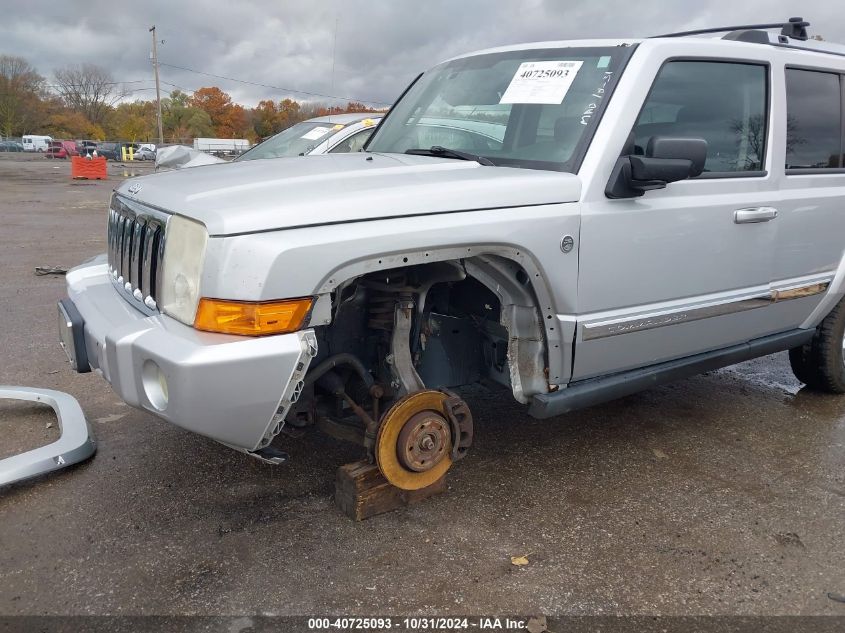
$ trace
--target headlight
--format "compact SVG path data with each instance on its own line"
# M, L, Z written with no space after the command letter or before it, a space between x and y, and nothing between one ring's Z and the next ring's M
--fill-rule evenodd
M207 229L200 223L178 216L174 216L169 219L167 228L162 270L161 297L161 310L170 316L188 325L193 325L199 299L199 285L208 237Z

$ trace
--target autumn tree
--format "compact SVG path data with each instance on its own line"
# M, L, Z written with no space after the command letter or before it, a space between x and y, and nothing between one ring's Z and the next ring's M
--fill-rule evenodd
M109 115L108 120L108 130L111 137L131 141L148 140L155 136L156 122L156 110L153 102L137 100L133 102L125 102L117 105Z
M262 100L251 112L252 125L256 138L260 139L269 137L303 120L303 111L299 102L287 98L276 103L271 100Z
M341 106L337 105L333 106L329 106L316 104L312 113L308 118L338 114L351 113L358 113L377 112L376 110L359 102L348 102L346 106Z
M67 106L71 109L82 114L91 122L98 125L104 124L108 113L117 102L124 97L125 93L113 79L112 75L105 69L93 64L82 64L69 66L54 71L56 89Z
M5 136L20 135L33 131L33 127L37 124L41 114L41 102L44 90L44 79L24 58L7 55L0 55L0 134Z
M219 121L215 127L216 135L220 138L241 138L254 135L249 125L247 113L243 106L238 104L234 104L224 112L223 118Z
M280 113L274 101L270 100L263 100L258 103L257 107L252 110L253 128L256 134L260 138L268 137L276 133L279 123Z
M190 105L200 109L208 114L214 128L214 135L221 138L245 137L250 134L246 110L242 106L233 103L231 98L228 94L217 87L203 87L194 92L190 100Z
M276 131L280 131L302 120L301 106L297 101L287 98L279 102L279 127Z
M215 125L222 119L227 109L232 106L232 101L229 95L217 87L202 87L194 92L190 99L190 105L201 109L208 113Z
M162 120L165 137L172 140L183 143L197 137L212 136L214 132L213 124L208 113L201 109L193 106L191 96L179 90L174 90L168 98L162 100Z
M105 133L101 127L89 121L82 113L63 108L52 113L42 122L41 129L55 138L76 139L80 138L101 140L105 138Z

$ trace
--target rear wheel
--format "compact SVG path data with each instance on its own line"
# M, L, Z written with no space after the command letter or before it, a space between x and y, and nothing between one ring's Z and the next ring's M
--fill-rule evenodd
M845 394L845 355L842 350L845 343L845 298L825 318L817 328L811 341L802 346L789 350L790 363L796 378L814 390L838 394Z

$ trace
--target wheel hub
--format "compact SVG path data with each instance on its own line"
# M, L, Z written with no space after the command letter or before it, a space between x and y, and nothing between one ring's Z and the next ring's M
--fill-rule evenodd
M451 443L449 423L439 414L431 410L420 412L412 416L401 428L397 442L397 455L400 463L406 468L415 472L425 472L436 466L446 454L446 448Z

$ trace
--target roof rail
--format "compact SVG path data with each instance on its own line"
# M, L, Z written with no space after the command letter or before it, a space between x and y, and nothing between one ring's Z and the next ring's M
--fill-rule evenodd
M716 27L671 33L653 36L652 38L682 37L694 35L739 31L757 30L779 28L781 29L781 35L798 40L806 41L808 38L806 27L810 26L810 23L805 21L800 17L794 17L785 22L777 23Z

